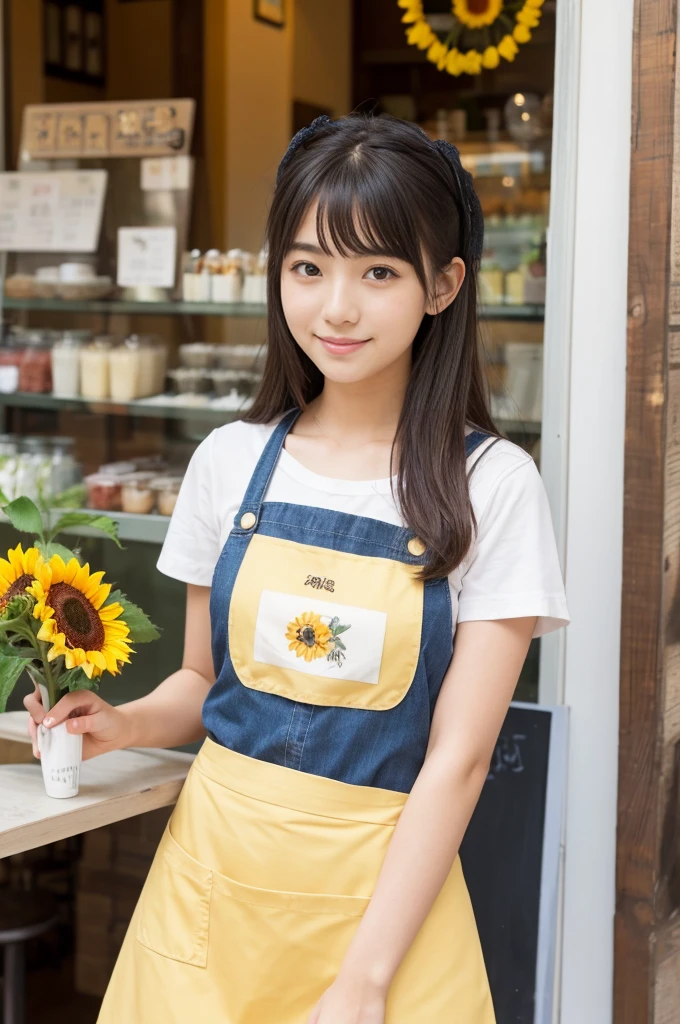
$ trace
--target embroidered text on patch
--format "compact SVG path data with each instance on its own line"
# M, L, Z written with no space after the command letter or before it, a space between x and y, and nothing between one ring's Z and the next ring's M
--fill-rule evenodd
M303 613L287 624L286 639L290 640L288 649L295 652L296 657L302 657L307 663L324 656L330 662L340 666L345 657L346 646L338 635L351 628L351 624L341 625L338 616L333 616L327 624L324 620L329 618L310 611Z
M334 580L311 575L308 575L304 585L308 585L318 589L325 589L331 592L334 592Z

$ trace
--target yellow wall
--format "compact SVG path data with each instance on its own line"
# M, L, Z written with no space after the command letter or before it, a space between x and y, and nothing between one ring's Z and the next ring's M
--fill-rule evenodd
M285 28L276 28L253 19L252 4L241 0L229 0L227 7L226 36L226 57L227 203L228 245L256 250L260 247L277 166L290 138L292 99L293 18L289 3L289 19Z
M335 0L328 2L321 0L295 0L295 23L293 69L293 93L295 99L329 108L336 117L349 112L351 99L351 0Z

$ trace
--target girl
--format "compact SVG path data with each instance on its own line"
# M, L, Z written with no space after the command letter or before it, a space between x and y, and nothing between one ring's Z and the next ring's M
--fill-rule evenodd
M142 699L114 708L92 693L68 693L49 716L84 734L84 757L127 746L170 747L205 738L165 830L103 1001L98 1024L206 1021L216 1024L493 1024L494 1013L473 915L457 852L478 797L530 640L566 623L568 617L545 491L531 458L498 435L488 411L477 343L476 280L483 230L480 205L454 148L397 119L352 116L333 122L321 117L295 137L281 164L268 224L268 355L261 388L247 417L213 431L192 458L159 562L160 570L189 584L183 668ZM32 696L25 701L37 723L43 712Z

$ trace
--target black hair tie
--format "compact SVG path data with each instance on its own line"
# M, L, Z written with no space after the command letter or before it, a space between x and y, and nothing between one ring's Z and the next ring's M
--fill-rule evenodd
M320 130L333 123L328 115L324 114L316 118L308 125L299 130L292 139L278 167L276 179L277 185L281 178L283 172L290 161L299 148L312 138Z
M472 175L462 165L457 147L445 140L440 139L433 142L434 146L447 161L453 172L457 185L464 216L464 223L468 254L471 260L477 263L481 260L484 237L484 220L481 205L474 187Z

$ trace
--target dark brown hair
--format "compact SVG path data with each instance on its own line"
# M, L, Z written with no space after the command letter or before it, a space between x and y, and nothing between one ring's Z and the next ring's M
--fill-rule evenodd
M396 432L391 461L398 445L396 500L405 522L428 548L423 580L447 576L466 557L475 524L469 494L465 454L465 424L499 435L490 415L478 341L476 259L469 257L473 247L464 227L466 197L460 194L460 176L417 125L384 116L352 115L321 127L287 161L275 191L267 225L268 267L268 349L262 382L245 421L267 424L295 406L303 408L323 390L324 376L295 341L287 325L282 307L280 285L282 265L309 206L318 200L317 231L319 244L329 256L331 243L341 255L388 255L411 263L425 291L431 295L435 276L458 255L466 262L466 278L455 300L437 316L425 315L412 345L412 368Z

